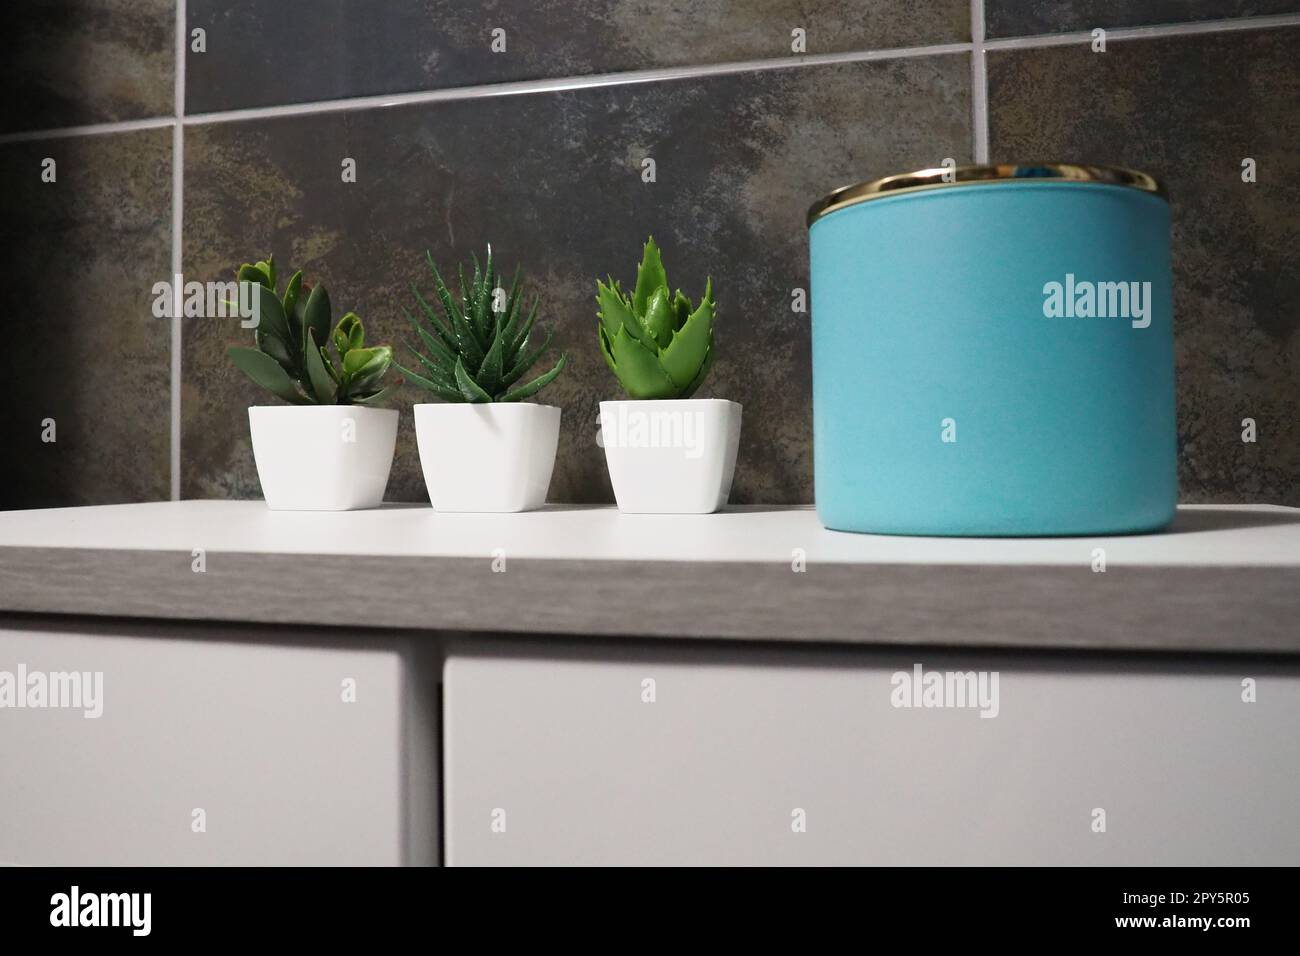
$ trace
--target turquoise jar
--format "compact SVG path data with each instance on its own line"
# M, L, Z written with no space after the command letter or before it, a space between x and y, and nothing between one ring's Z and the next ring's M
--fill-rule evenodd
M1162 186L1147 174L1115 168L1061 164L964 167L927 170L839 189L811 207L810 230L815 488L818 516L829 529L890 534L1004 536L1121 534L1158 530L1173 518L1176 500L1176 443L1168 202Z

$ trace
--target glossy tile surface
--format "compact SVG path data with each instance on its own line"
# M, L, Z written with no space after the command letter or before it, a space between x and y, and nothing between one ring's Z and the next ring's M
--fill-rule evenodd
M5 363L10 413L0 417L0 446L5 449L0 509L152 500L168 497L170 334L168 321L152 316L153 283L170 279L171 133L164 129L0 146L0 175L8 186L0 192L1 278L11 293ZM54 159L54 183L41 180L45 159Z
M654 3L643 0L499 0L491 3L433 0L378 4L351 0L189 0L189 25L207 30L209 54L188 56L188 112L195 112L530 79L791 57L795 29L804 30L804 51L816 54L968 41L970 6L965 0L935 0L920 5L881 0L693 0L689 3Z
M986 35L990 37L1018 36L1091 30L1095 29L1184 23L1300 12L1300 2L1294 0L1127 0L985 0Z
M174 84L175 4L172 0L44 0L5 5L4 54L0 59L0 85L6 92L0 103L0 133L172 115L175 103Z

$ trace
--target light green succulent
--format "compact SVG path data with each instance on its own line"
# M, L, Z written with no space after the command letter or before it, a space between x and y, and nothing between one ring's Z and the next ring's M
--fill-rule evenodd
M374 405L392 393L400 382L386 388L382 382L393 360L390 346L366 347L363 323L354 312L347 312L331 330L332 318L329 294L323 285L307 286L299 270L289 279L282 297L277 294L276 268L272 255L260 262L242 265L237 272L238 281L251 283L258 297L258 324L254 332L256 348L232 347L227 351L231 361L255 382L286 401L298 405ZM328 347L332 342L338 359L331 356Z
M535 395L557 377L568 361L564 353L550 370L523 384L517 384L549 348L551 332L542 337L534 327L540 299L534 294L526 319L522 304L526 296L518 268L508 295L499 287L490 244L483 269L473 256L473 280L467 283L464 267L459 267L460 302L456 301L427 251L426 258L444 314L441 318L413 284L412 289L423 314L424 323L405 313L428 354L411 345L410 350L421 363L419 372L399 366L411 382L450 402L478 403L519 401Z
M671 295L658 248L651 237L646 242L633 296L627 297L616 280L598 281L599 329L601 353L629 396L634 399L678 399L691 397L705 380L713 360L713 322L715 309L710 276L698 308L678 289Z

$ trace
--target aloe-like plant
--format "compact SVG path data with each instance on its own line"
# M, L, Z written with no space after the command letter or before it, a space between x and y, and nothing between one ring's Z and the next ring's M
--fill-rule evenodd
M548 332L540 341L535 325L540 299L534 295L525 319L523 304L525 294L521 271L517 268L508 295L499 286L490 244L482 269L476 256L472 256L473 278L467 282L464 264L458 267L460 301L456 301L427 250L426 258L444 314L438 315L421 293L417 284L411 286L425 321L403 310L427 351L423 352L412 343L410 349L420 363L420 371L396 366L415 384L451 403L516 402L530 397L552 382L567 364L567 353L547 372L521 385L517 384L549 348L553 334Z
M671 294L659 250L652 237L646 241L633 295L625 296L617 280L597 281L598 331L602 355L628 395L634 399L679 399L691 397L705 380L713 360L713 323L715 307L710 276L698 307L679 289Z
M239 266L237 280L253 284L259 319L255 332L256 348L232 347L227 352L233 363L259 385L288 402L299 405L374 405L395 391L401 380L385 388L382 381L393 360L390 346L365 347L365 328L357 315L349 310L331 330L332 316L328 293L323 285L307 286L299 269L288 281L283 296L277 295L277 274L272 255L264 260ZM338 360L328 352L332 342Z

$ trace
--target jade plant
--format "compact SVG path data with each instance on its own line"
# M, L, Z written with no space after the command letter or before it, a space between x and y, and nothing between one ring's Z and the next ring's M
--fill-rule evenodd
M633 293L626 296L617 280L597 281L598 331L602 355L628 395L634 399L683 399L691 397L705 380L713 360L713 323L715 307L710 276L698 307L679 289L671 293L659 250L651 236L646 242Z
M568 363L564 353L551 369L523 384L518 384L549 348L553 334L540 335L535 325L540 299L535 294L525 316L523 305L526 295L520 269L516 270L508 295L500 285L489 244L483 267L474 255L472 280L467 281L464 264L458 267L459 302L452 293L426 250L426 259L442 309L440 316L413 283L412 288L424 321L403 310L424 347L424 352L412 343L409 347L421 366L419 371L397 365L410 381L450 403L516 402L531 397L553 381Z
M240 265L236 279L252 284L256 296L258 321L255 331L256 348L232 347L227 351L231 361L255 382L289 403L300 405L374 405L392 393L401 382L385 387L382 382L392 363L392 349L388 346L365 347L365 330L360 318L350 310L333 326L329 295L324 285L307 286L299 270L290 277L282 296L277 293L277 270L272 255L263 261Z

